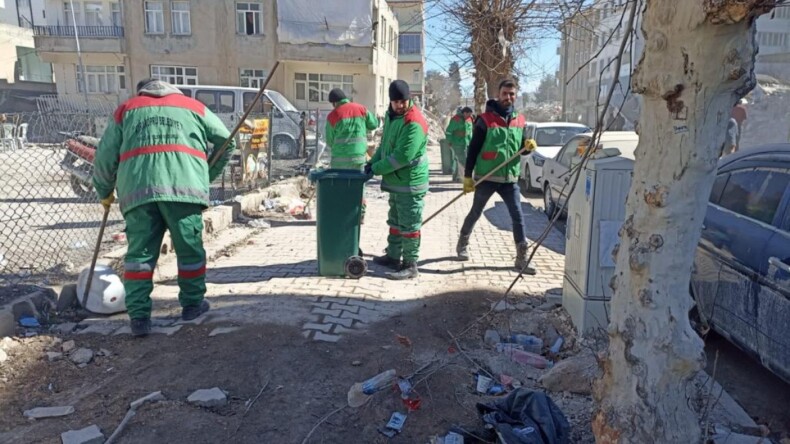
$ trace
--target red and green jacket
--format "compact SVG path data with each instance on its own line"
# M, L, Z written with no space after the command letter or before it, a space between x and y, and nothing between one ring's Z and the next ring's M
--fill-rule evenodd
M473 137L470 143L465 172L465 177L472 177L472 170L477 177L483 177L519 152L526 142L526 134L525 130L526 122L525 118L517 112L504 110L495 99L487 102L486 112L480 115L475 123ZM495 172L487 181L502 183L517 183L520 175L520 159L517 157Z
M342 99L339 104L327 117L326 130L326 142L331 151L331 168L359 169L366 162L367 142L367 132L374 130L378 127L378 119L361 104L354 103L347 99Z
M445 137L452 146L457 146L465 148L467 147L472 138L473 128L473 122L472 118L464 118L463 113L457 113L450 121L445 132Z
M209 169L208 142L218 149L231 134L219 118L201 103L185 96L176 88L164 82L152 82L138 95L121 104L115 112L99 144L94 165L93 184L100 199L106 198L117 188L118 202L123 214L141 205L153 202L177 202L209 205L209 183L220 174L235 148L235 141L231 141L223 156Z
M428 124L422 113L417 106L410 102L409 107L404 115L398 115L389 110L385 118L382 139L379 147L371 160L373 173L382 176L382 190L392 193L417 195L427 193L429 186L429 166L426 152L427 146Z

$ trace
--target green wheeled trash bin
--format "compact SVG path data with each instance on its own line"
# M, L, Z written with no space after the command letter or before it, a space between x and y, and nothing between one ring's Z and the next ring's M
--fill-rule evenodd
M331 169L310 171L309 180L316 184L316 211L318 271L320 276L333 276L359 279L367 273L367 263L359 254L359 245L362 203L365 182L369 180L371 176L357 170Z
M456 163L454 160L454 156L449 141L446 139L441 139L440 142L441 160L441 164L442 174L454 174L456 167Z

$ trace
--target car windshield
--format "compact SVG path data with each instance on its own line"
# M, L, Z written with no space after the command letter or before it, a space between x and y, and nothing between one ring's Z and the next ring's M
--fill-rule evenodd
M535 141L538 146L562 146L575 135L590 131L590 128L583 127L555 126L557 127L545 127L537 128L536 131Z
M298 110L282 95L279 92L271 90L266 91L267 96L274 104L277 107L284 112L298 112Z

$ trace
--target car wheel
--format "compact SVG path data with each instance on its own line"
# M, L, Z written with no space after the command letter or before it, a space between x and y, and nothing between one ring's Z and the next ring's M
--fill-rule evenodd
M282 136L277 136L273 142L273 159L294 159L298 157L298 151L296 142L288 137Z
M701 338L705 339L711 328L710 325L704 317L700 314L698 306L696 302L696 298L694 294L693 286L689 284L689 295L694 303L694 305L689 312L689 320L692 327Z
M529 165L525 166L524 177L519 180L519 185L522 196L527 197L535 190L531 185L531 178L530 171L528 166Z
M547 182L544 187L544 193L543 191L544 201L544 212L550 220L555 216L556 210L556 205L553 200L550 186Z

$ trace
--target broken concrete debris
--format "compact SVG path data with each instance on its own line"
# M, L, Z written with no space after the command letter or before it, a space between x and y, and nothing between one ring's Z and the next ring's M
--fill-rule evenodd
M591 394L592 387L592 383L600 374L600 369L596 359L591 351L585 351L578 355L559 362L545 374L540 377L539 381L547 390L555 392L569 392L579 394L587 395Z
M102 444L104 441L104 436L103 434L97 425L92 425L85 428L77 430L70 430L61 434L61 440L62 444Z
M516 310L516 307L508 302L504 300L503 300L496 302L492 303L491 308L493 310L496 312L502 312L508 310Z
M85 348L80 348L73 351L69 356L70 361L77 365L86 364L90 363L92 361L94 354L92 350Z
M217 327L210 332L208 336L211 337L217 336L217 335L230 333L236 331L240 329L240 327Z
M60 360L63 358L63 353L59 352L46 352L46 355L49 362L52 362Z
M23 414L26 418L33 419L42 419L56 417L66 416L75 412L74 406L57 406L55 407L37 407L23 412Z
M188 402L202 407L217 407L227 405L227 396L224 391L216 387L209 389L203 389L197 390L190 395L187 399Z
M74 340L69 340L64 342L61 346L61 350L65 353L68 353L75 349L76 345Z
M0 349L0 363L7 361L8 357L7 353L1 348Z

